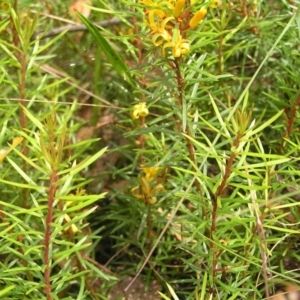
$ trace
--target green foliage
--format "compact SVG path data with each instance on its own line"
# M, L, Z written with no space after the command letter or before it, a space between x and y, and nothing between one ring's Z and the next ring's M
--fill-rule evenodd
M1 103L0 158L1 168L0 227L0 297L6 299L109 299L117 286L123 296L139 276L147 289L156 280L160 283L159 294L163 299L269 299L278 284L297 281L299 265L299 116L300 96L299 73L299 3L280 0L271 5L265 1L94 1L90 2L91 16L73 15L74 20L83 22L87 30L73 33L63 29L54 35L48 32L72 18L69 9L74 2L47 1L34 4L21 1L1 1L0 34ZM129 276L135 278L120 289L118 281ZM112 17L119 18L118 22L94 24ZM103 199L107 193L110 202L106 207Z

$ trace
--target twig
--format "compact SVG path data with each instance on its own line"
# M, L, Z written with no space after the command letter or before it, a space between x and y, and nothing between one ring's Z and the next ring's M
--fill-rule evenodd
M115 109L117 109L119 108L115 105L114 105L108 101L98 96L86 89L80 86L76 83L74 79L70 78L70 76L66 73L62 71L60 71L46 64L40 65L36 63L34 63L35 65L43 71L56 77L57 78L62 79L69 78L65 81L69 84L75 88L79 90L86 95L88 95L106 104L108 106L106 107L111 107ZM96 105L99 107L100 107L100 105ZM80 105L84 105L82 104L80 103Z
M268 255L266 249L267 249L266 240L264 232L264 229L261 218L259 214L259 208L257 204L257 196L255 190L250 190L250 197L252 201L253 209L255 214L256 222L256 230L259 240L259 245L262 262L262 267L264 280L266 299L270 299L269 289L268 280L269 282L268 271ZM248 182L248 186L253 186L252 180L248 178L247 180ZM248 176L249 175L249 171L246 167L245 172Z
M85 25L68 25L53 29L45 33L45 32L34 33L30 40L34 40L38 38L41 39L54 36L59 34L64 31L70 32L85 31L88 29ZM104 21L98 22L93 23L93 24L104 28L107 27L119 24L121 23L121 20L117 18L112 18L112 19Z
M51 225L53 221L53 205L55 196L57 189L57 185L58 177L57 172L54 168L50 177L50 184L48 198L48 211L46 220L45 241L44 260L45 268L44 272L45 286L46 299L48 300L52 300L51 289L51 278L50 280L51 272L51 264L50 266L51 258Z

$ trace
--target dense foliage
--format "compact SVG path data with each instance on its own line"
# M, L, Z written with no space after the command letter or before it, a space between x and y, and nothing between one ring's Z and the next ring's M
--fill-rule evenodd
M234 299L270 299L277 287L288 282L297 282L299 266L299 180L300 32L299 1L240 1L130 0L110 1L100 0L54 1L0 0L0 69L1 99L0 160L1 166L0 227L0 297L6 299L138 299L137 292L131 297L131 286L139 282L148 294L144 299Z

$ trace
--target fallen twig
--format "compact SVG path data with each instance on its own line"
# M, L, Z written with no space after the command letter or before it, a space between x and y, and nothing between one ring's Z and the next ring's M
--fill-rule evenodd
M34 40L38 38L41 39L54 36L59 34L64 31L71 32L86 31L87 27L84 25L68 25L53 29L47 32L40 32L33 34L31 40ZM104 21L92 23L95 25L102 27L107 27L119 24L121 23L121 20L117 18L112 18L112 19Z

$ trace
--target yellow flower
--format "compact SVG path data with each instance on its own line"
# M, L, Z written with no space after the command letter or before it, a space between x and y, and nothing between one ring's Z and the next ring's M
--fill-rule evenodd
M210 8L216 8L222 5L222 1L220 0L212 0L210 4Z
M157 201L157 197L156 199L155 194L164 189L162 184L157 184L153 189L150 185L148 181L145 177L140 177L140 182L139 186L134 187L131 191L132 194L135 198L144 200L145 202L150 204L152 205L156 203Z
M199 23L203 20L207 13L207 9L205 8L201 8L200 10L196 12L192 19L190 20L189 25L192 28L196 27Z
M170 48L172 52L173 57L178 58L190 51L190 41L188 40L183 32L190 28L196 27L205 17L207 13L207 8L204 7L197 11L191 19L189 18L190 14L184 12L187 5L187 11L190 11L190 6L196 3L196 0L192 0L188 1L184 0L169 0L167 1L141 0L138 2L144 4L146 8L144 16L144 20L147 26L151 28L152 41L155 46L162 46L162 55L166 57L166 49ZM219 6L222 2L222 0L209 0L207 5L213 8ZM140 117L132 117L136 119Z
M229 245L228 244L228 241L223 239L220 239L220 243L225 246Z
M152 30L153 38L152 36L152 41L155 46L158 46L167 41L169 41L173 38L172 37L166 28L167 23L171 20L175 18L172 17L169 17L164 20L161 24L155 23L153 19L150 18L150 16L149 15L150 26L150 27Z
M149 113L148 109L146 105L146 102L139 102L139 103L133 106L133 110L131 112L131 117L134 119L139 119L141 117L146 117Z
M66 227L64 231L69 231L67 230L71 229L73 233L81 232L75 224L71 224L71 225ZM81 196L86 194L86 191L83 189L77 189L75 195L71 193L70 196ZM66 215L65 213L64 218L66 222L70 222L71 220L70 216L67 213ZM67 207L71 206L73 203L73 201L68 201L66 204Z
M183 39L181 35L179 33L175 41L171 41L164 44L162 51L162 55L165 56L165 49L168 48L172 48L172 51L173 57L177 58L184 54L186 54L189 52L190 46L189 42L187 39Z
M157 174L161 169L160 167L143 167L142 169L145 175L145 179L150 182L154 180Z
M156 25L160 23L158 22L165 18L165 12L159 9L154 9L149 12L149 22L146 21L146 25L150 27L153 32L159 30L159 26ZM157 18L159 21L157 21L156 22Z

